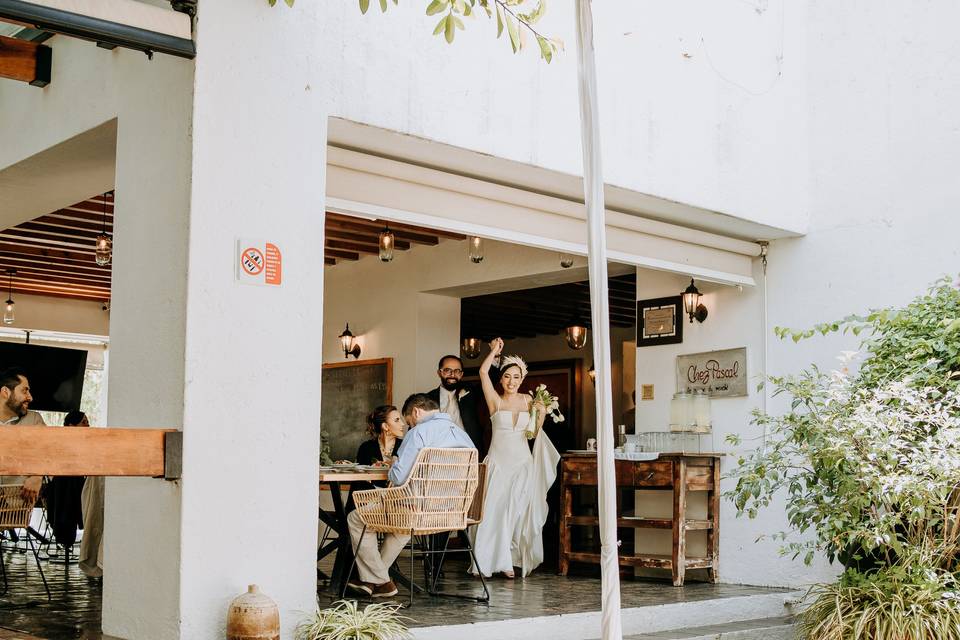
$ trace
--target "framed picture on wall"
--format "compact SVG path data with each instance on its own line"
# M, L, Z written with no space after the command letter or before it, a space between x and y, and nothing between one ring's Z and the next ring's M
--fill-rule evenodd
M637 346L641 347L668 344L682 343L683 339L682 302L682 297L679 295L667 297L637 301Z

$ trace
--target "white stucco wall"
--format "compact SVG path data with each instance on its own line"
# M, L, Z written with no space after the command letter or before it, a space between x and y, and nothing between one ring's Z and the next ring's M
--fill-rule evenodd
M102 302L77 300L65 298L14 293L15 309L15 322L7 326L18 329L47 331L105 336L109 334L109 312L104 310Z
M698 1L652 5L634 2L594 3L600 118L606 182L794 230L803 230L806 221L805 68L805 7L783 1L742 3ZM549 65L540 62L534 47L515 57L506 41L496 41L496 23L478 15L449 47L443 39L430 36L437 17L426 17L419 2L391 6L385 16L374 10L363 17L354 3L325 3L325 19L316 43L322 59L338 72L326 77L330 114L576 175L581 173L573 3L551 3L540 31L562 38L568 48Z

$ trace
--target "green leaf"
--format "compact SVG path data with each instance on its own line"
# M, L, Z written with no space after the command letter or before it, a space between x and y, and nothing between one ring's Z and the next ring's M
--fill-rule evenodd
M517 22L509 16L505 16L507 28L513 52L516 53L520 48L520 40Z
M451 14L446 17L444 33L445 38L448 43L452 43L454 39L455 35L455 25L452 14Z
M443 16L437 24L433 32L433 35L437 35L444 31L447 19L448 16Z
M428 6L426 10L426 15L434 15L446 10L447 8L447 2L444 0L433 0Z
M387 9L387 0L380 0L379 4L380 4L381 11L385 13Z
M536 39L540 48L541 56L549 64L552 58L552 53L551 44L542 36L538 35Z
M545 0L539 0L537 5L531 12L519 15L521 19L528 24L534 24L544 15L546 8L546 4Z
M465 26L463 22L460 18L455 15L450 16L454 22L456 27L462 30L464 30Z
M295 0L285 0L285 2L287 5L287 6L292 8L294 5Z
M503 22L502 10L499 4L496 6L497 28L497 38L499 39L502 34L504 25Z
M359 7L362 14L366 13L369 7L369 4L370 0L359 0Z

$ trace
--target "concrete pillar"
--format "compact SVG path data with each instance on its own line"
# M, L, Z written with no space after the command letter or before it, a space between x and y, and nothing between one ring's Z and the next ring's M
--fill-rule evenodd
M125 638L222 638L227 603L253 581L279 603L285 638L291 637L298 613L314 608L323 268L323 226L326 113L319 80L320 61L312 57L319 9L311 2L272 8L266 3L212 0L201 5L197 23L198 56L193 71L192 109L180 110L179 100L189 100L190 84L156 87L157 107L149 114L120 112L118 150L118 205L125 220L116 232L110 410L114 424L182 425L184 432L183 479L177 483L119 480L110 483L107 529L111 529L105 595L104 631ZM240 236L278 244L283 254L283 284L278 287L249 286L235 280L235 250Z

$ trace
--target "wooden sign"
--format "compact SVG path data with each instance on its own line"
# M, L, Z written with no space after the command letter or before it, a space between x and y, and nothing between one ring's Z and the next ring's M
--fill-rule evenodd
M707 389L712 397L732 397L748 395L747 386L746 347L677 356L677 386L679 390L690 389Z

